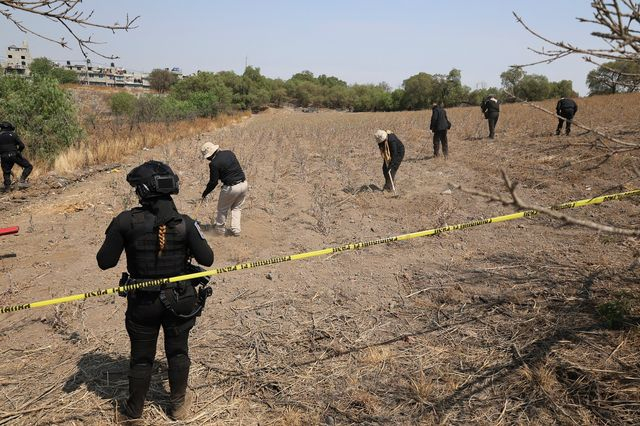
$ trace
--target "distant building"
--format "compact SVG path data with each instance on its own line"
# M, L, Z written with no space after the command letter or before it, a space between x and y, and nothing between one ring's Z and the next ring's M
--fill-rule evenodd
M9 46L6 51L6 61L3 66L5 74L15 74L27 76L30 74L30 65L32 62L32 58L27 43L24 41L22 47L18 47L14 45Z
M121 67L116 67L113 61L109 66L93 65L88 59L86 63L75 64L71 64L71 61L67 61L63 68L76 72L78 76L78 81L82 84L86 84L100 86L125 87L131 87L150 88L148 77L148 73L136 72L129 72L125 69Z

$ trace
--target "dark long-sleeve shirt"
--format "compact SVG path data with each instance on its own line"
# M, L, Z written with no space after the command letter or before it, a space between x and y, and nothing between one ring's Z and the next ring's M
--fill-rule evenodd
M226 151L218 151L210 161L209 167L210 171L210 179L202 195L203 198L215 189L219 180L225 185L232 185L240 182L246 179L245 175L234 153L228 150Z
M403 143L399 139L394 133L388 133L388 137L387 141L389 146L389 152L391 156L391 160L388 166L389 169L398 169L403 159L405 150ZM384 142L378 144L379 149L384 150Z
M430 130L435 132L436 131L441 131L449 129L449 123L446 112L444 109L439 106L437 106L432 109L432 113L430 125Z
M484 114L485 118L490 119L497 119L499 115L499 102L494 98L488 98L483 101L481 105L481 109Z
M572 99L566 98L561 98L558 102L556 108L556 113L561 116L563 112L573 115L578 112L578 105Z

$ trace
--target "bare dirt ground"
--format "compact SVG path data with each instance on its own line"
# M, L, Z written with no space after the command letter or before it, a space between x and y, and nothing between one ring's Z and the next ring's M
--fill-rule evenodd
M640 338L638 334L638 240L566 225L542 216L311 259L216 275L214 293L191 335L191 386L197 397L189 424L588 424L638 424L640 417ZM175 198L179 210L193 215L207 179L207 164L198 158L198 146L209 140L236 151L247 174L251 192L243 214L243 234L239 239L206 235L215 252L215 268L510 213L513 209L449 187L449 183L505 195L499 168L504 168L527 200L547 205L640 187L632 169L639 167L637 152L619 153L598 166L605 151L595 148L596 136L575 128L572 137L554 137L555 119L523 105L505 105L498 126L498 140L483 139L487 130L478 108L451 109L450 159L432 158L430 135L424 130L431 112L363 113L268 111L227 128L140 152L120 164L69 181L51 176L40 178L31 189L0 197L3 226L20 225L20 235L0 238L0 305L12 305L116 286L125 261L110 271L100 271L94 260L108 223L119 212L137 204L124 174L145 159L166 160L180 176L181 191ZM113 424L116 402L126 398L129 342L124 327L125 299L106 295L79 302L0 315L0 424ZM639 142L640 95L581 99L577 120L631 142ZM372 133L378 128L393 129L406 145L406 157L397 175L398 197L368 189L373 185L382 186L381 161ZM626 227L640 227L640 199L627 199L570 211L575 216ZM161 343L143 420L152 425L173 424L164 412L169 402L165 361ZM610 330L596 307L613 300L631 303L631 315L619 330ZM216 194L197 215L206 224L215 211Z

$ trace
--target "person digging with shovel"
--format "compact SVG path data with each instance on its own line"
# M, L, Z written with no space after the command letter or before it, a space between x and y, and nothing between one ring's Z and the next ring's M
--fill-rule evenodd
M373 134L378 144L383 160L382 168L385 179L384 191L392 191L396 194L395 179L397 171L403 159L405 151L404 146L397 136L392 131L378 130Z

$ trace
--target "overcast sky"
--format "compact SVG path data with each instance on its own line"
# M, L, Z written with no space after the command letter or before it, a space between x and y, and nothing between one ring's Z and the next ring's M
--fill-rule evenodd
M439 0L341 0L271 0L192 0L188 1L166 0L85 0L81 6L86 10L95 9L94 20L106 23L123 22L127 13L132 17L139 15L136 29L114 34L102 30L78 29L82 33L106 44L99 46L100 52L119 56L115 64L132 70L149 71L154 68L179 67L187 74L200 70L214 71L231 70L241 73L246 63L260 68L264 76L287 79L297 72L310 69L315 75L324 74L332 75L351 83L388 83L394 88L401 86L403 80L419 72L447 74L453 67L461 70L463 83L471 87L500 86L499 75L511 65L532 62L540 59L526 47L541 48L544 44L525 31L514 19L512 11L517 12L532 27L546 36L580 45L598 45L590 33L592 26L576 22L576 17L591 17L590 0ZM7 46L27 41L33 57L45 56L56 61L83 61L83 56L77 46L70 42L71 49L65 49L31 35L26 35L0 17L0 55L4 61ZM526 72L546 75L551 80L570 79L581 96L587 94L585 77L592 67L576 56L552 64L531 67ZM53 38L71 40L59 24L16 12L16 16L26 25ZM91 56L92 63L109 63L107 59Z

